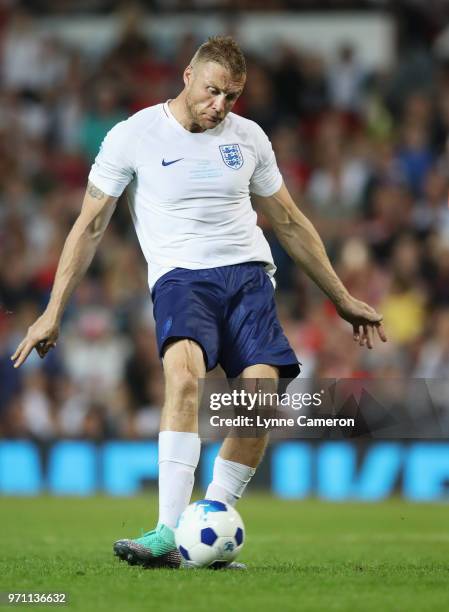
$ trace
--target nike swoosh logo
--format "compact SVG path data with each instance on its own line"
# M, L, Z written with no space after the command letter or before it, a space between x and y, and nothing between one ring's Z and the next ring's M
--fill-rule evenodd
M162 160L162 166L168 166L182 160L184 158L180 158L172 161L165 161L165 159Z

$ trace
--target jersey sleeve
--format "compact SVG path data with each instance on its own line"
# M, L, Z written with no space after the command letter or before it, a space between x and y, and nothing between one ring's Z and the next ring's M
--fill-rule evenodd
M106 135L89 173L89 181L105 193L111 196L119 197L132 179L134 175L135 168L133 138L129 131L129 121L122 121L114 126Z
M270 197L279 190L282 184L282 176L278 168L272 146L270 141L262 129L256 125L257 130L255 136L257 163L250 181L250 192L260 196Z

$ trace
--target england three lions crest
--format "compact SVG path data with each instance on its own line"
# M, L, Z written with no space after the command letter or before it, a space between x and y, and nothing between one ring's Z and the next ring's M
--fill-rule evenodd
M241 168L244 162L242 153L238 144L229 144L227 145L218 145L224 162L228 167L237 170Z

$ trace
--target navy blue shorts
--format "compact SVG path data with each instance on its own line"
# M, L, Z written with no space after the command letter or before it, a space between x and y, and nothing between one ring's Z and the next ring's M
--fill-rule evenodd
M171 340L186 338L194 340L202 347L208 372L220 364L229 378L236 378L246 367L257 364L267 364L279 367L280 378L295 378L299 373L298 361L278 321L274 297L274 288L261 263L255 262L207 269L195 270L176 268L158 279L152 291L154 316L159 354L162 359L165 345Z

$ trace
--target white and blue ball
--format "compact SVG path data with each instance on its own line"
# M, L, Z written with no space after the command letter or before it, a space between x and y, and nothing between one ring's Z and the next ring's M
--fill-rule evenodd
M244 543L245 533L243 522L238 512L232 507L220 501L208 500L200 500L188 506L180 517L175 533L175 539L177 547L183 558L183 563L188 566L195 567L221 567L234 560L239 553Z

